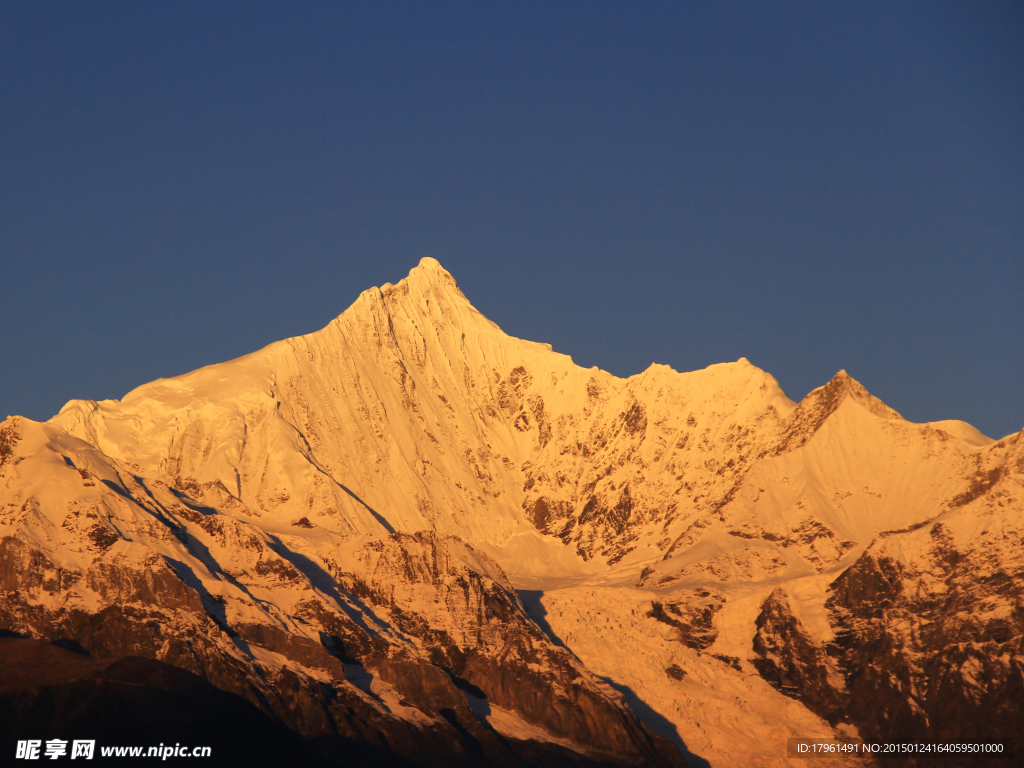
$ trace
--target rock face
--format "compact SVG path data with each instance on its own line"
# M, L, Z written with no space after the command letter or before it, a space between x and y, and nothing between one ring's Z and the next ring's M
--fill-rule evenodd
M684 375L660 365L627 379L580 368L550 347L509 337L474 309L442 266L427 258L400 283L371 289L322 331L276 343L240 359L142 386L118 401L73 401L45 425L14 416L0 423L0 628L35 638L73 640L98 659L138 656L173 664L241 697L329 752L332 739L434 764L673 765L689 757L729 763L741 743L748 764L771 764L785 748L778 733L947 737L1021 732L1023 462L1020 433L995 443L962 422L909 424L843 371L795 404L772 377L744 359Z
M835 665L822 648L808 636L801 623L790 610L785 590L777 588L764 602L755 623L757 629L752 646L755 655L752 662L762 677L778 690L802 701L813 711L830 721L837 722L844 719L843 680L836 672Z
M1021 435L1013 435L980 458L975 482L968 490L953 497L935 519L905 530L885 532L830 585L827 605L834 638L825 644L813 641L790 611L786 592L779 587L764 602L756 621L753 663L765 680L832 722L852 721L866 738L879 740L908 739L932 742L996 741L1023 732L1024 710L1024 529L1019 511L1024 498L1019 480L1012 480L1022 469Z
M671 599L664 602L652 601L651 610L647 616L676 629L678 633L674 639L693 649L702 650L714 644L719 633L714 626L714 618L724 602L723 596L704 589L698 589L690 593L678 592Z
M995 444L979 461L974 484L958 495L929 524L881 537L833 585L828 605L837 633L833 647L850 689L849 712L865 732L885 737L898 732L916 738L954 741L970 738L989 741L1024 732L1024 524L1020 512L1024 499L1024 445L1019 434Z

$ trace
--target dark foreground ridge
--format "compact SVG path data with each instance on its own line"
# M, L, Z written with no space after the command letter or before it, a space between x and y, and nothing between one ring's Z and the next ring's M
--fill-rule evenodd
M368 766L387 768L406 768L435 763L444 753L423 754L423 761L404 758L388 749L338 735L304 739L240 697L217 688L196 675L160 661L134 656L98 660L84 653L73 641L54 643L10 636L0 638L0 746L11 759L18 740L96 740L94 764L151 765L157 758L101 757L101 747L152 747L168 745L211 747L210 758L202 764L221 766ZM488 757L479 745L471 765L558 765L599 766L604 762L573 758L556 749L547 749L538 744L531 754ZM474 737L462 728L467 739Z
M220 766L244 766L301 764L315 766L323 765L312 746L238 696L219 689L194 674L157 660L131 656L114 659L97 659L38 640L0 637L0 747L3 751L3 764L14 758L17 741L29 739L96 740L95 762L125 765L133 761L123 758L103 760L99 754L102 746L137 746L180 745L211 747L211 756L202 763ZM387 758L388 754L370 750L374 759ZM155 757L136 761L140 764L153 764Z

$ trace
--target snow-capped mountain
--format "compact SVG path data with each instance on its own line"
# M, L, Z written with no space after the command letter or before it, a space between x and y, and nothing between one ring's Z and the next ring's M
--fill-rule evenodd
M402 282L368 290L324 330L276 343L236 360L142 386L118 401L72 401L45 425L14 416L0 426L0 628L39 638L72 638L96 656L142 655L176 664L245 697L303 735L355 737L422 761L511 764L682 764L681 749L695 765L784 765L786 737L852 733L881 738L989 738L1021 731L1024 682L1024 446L1019 432L995 443L961 421L910 425L844 372L794 404L770 375L743 360L687 374L657 365L627 380L577 365L548 346L509 337L479 313L436 260L425 259Z

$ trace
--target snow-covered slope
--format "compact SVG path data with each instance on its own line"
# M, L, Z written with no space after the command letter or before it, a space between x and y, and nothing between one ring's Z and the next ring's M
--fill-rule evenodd
M246 357L138 388L119 401L72 401L51 422L146 476L158 476L215 504L229 494L260 520L286 525L306 516L316 526L343 534L430 530L456 535L496 552L507 546L544 550L543 541L568 572L594 573L587 560L639 562L656 558L667 527L692 512L684 485L706 500L721 497L759 448L776 443L781 426L794 407L771 377L743 360L684 375L661 365L623 381L597 369L582 369L548 346L509 337L474 309L438 262L426 258L402 282L363 292L355 304L322 331L277 343ZM555 535L579 557L564 558Z
M72 639L99 658L133 655L160 659L197 673L222 688L240 694L307 737L336 734L361 739L434 765L473 764L482 757L494 764L682 764L677 752L646 731L615 691L585 670L571 654L551 643L528 617L499 565L459 539L432 532L344 536L311 525L258 525L238 501L212 508L160 480L133 474L126 465L56 427L15 417L0 423L0 627L37 638Z
M843 371L797 404L788 399L773 378L744 359L686 374L658 365L627 379L580 367L546 345L511 338L476 311L438 262L426 258L402 282L369 290L327 327L229 362L142 386L118 401L72 401L46 425L13 418L0 426L0 530L5 584L4 625L37 636L80 635L108 654L128 647L105 628L117 613L132 651L203 671L215 684L275 703L271 709L301 732L344 727L370 740L374 726L343 725L318 698L312 680L334 684L339 698L361 702L362 723L388 722L396 743L413 744L426 732L460 755L470 748L441 710L482 730L474 736L492 759L505 754L496 733L516 744L543 744L544 754L611 755L616 761L674 760L623 706L623 695L651 728L712 765L731 765L730 749L743 751L745 764L777 764L777 734L830 735L834 728L896 736L850 702L855 691L925 715L905 721L927 736L948 710L965 719L977 674L956 668L941 694L879 683L893 664L878 633L913 651L900 679L917 679L956 644L997 642L1005 664L984 673L1009 692L1020 675L1022 477L1019 434L994 442L962 422L908 423ZM960 607L975 599L989 611L944 633L924 632L908 606L896 622L888 605L867 615L874 569L898 569L900 595L934 593L954 578ZM175 629L171 636L146 629L150 614ZM550 638L524 613L518 590ZM956 558L934 555L936 536ZM1021 723L1019 705L998 722Z

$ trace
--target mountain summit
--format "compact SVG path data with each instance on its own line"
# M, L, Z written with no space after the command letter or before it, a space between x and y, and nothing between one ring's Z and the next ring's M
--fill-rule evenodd
M910 424L843 371L797 404L746 358L684 374L658 364L626 379L578 366L546 345L509 337L473 307L441 264L427 257L401 281L368 290L325 328L231 361L141 386L119 400L70 402L47 424L14 417L0 424L0 552L4 564L0 628L41 639L72 638L97 658L140 655L175 664L246 698L305 737L339 734L422 762L425 748L441 763L679 765L684 756L768 764L769 735L860 734L873 738L995 735L1022 722L1019 705L1006 705L990 719L977 702L1017 690L1022 636L1020 542L1024 456L1019 433L995 443L961 422ZM874 701L885 717L856 703Z
M284 525L305 516L321 528L343 534L429 530L458 535L480 546L499 548L525 537L566 569L589 573L585 563L595 557L640 562L658 553L652 537L679 508L678 492L676 457L698 450L698 440L681 448L664 448L690 436L698 419L706 445L720 431L750 421L764 424L756 439L772 443L793 406L771 377L743 360L684 375L660 365L623 381L596 369L582 369L547 346L510 337L479 313L437 261L425 258L403 281L368 290L323 330L273 344L246 357L138 388L119 401L71 401L51 423L150 474L158 474L218 505L229 496L252 516ZM718 479L693 478L721 494L734 474L731 468ZM641 484L635 479L652 460L660 466ZM736 413L725 412L718 403L729 403Z

